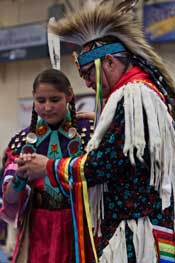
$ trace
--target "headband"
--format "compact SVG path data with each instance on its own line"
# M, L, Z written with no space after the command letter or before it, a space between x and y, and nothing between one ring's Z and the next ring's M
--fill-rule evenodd
M121 43L117 42L116 43L106 44L102 46L100 46L84 53L76 57L76 61L79 66L80 67L85 65L96 60L96 59L101 58L108 54L118 53L124 51L126 51L126 49Z

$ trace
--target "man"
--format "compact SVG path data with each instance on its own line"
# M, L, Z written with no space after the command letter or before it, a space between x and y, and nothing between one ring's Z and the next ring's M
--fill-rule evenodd
M84 244L82 213L85 213L94 252L95 260L104 263L136 263L175 262L174 223L174 204L173 193L175 189L175 134L169 96L174 96L175 88L174 83L160 59L146 42L138 25L129 12L133 5L133 1L128 1L118 5L111 1L103 1L94 7L85 8L51 25L50 29L65 40L75 42L83 46L81 53L75 57L80 75L85 80L87 87L92 87L96 92L96 121L97 125L94 134L87 147L87 154L74 158L68 158L54 161L38 155L25 155L18 160L20 176L27 176L29 180L33 180L34 176L42 171L42 177L47 173L53 186L58 186L71 195L76 247L76 262L84 262L84 256L83 252ZM91 217L94 232L97 255L93 243L87 198L86 183L88 188Z

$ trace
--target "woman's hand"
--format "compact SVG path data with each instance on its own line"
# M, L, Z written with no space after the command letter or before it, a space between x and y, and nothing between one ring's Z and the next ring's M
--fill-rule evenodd
M19 155L21 156L14 161L18 164L17 172L16 172L18 176L25 178L28 178L29 181L32 181L39 178L45 177L47 174L46 166L47 164L48 159L46 156L34 153L35 154L25 154Z

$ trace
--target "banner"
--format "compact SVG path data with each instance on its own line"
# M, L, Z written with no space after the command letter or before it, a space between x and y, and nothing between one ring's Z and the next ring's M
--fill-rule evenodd
M175 1L171 1L173 2L163 2L151 4L146 4L144 7L144 28L145 36L148 41L153 43L157 43L175 40Z
M30 24L13 27L5 28L0 30L0 51L12 49L22 48L27 47L38 46L46 44L45 28L44 24L40 24L39 23L35 24Z
M46 58L49 57L47 34L47 26L45 22L39 22L35 23L22 25L4 28L0 29L0 62L7 62L19 60ZM75 50L78 51L78 47L74 44L71 43L61 42L61 55L73 53L71 52Z

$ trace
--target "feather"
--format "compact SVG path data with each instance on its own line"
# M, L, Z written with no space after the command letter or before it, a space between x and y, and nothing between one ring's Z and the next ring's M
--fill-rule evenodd
M118 7L123 13L127 13L130 9L131 11L135 6L137 4L138 0L129 0L127 1L125 0L121 2L118 6Z

